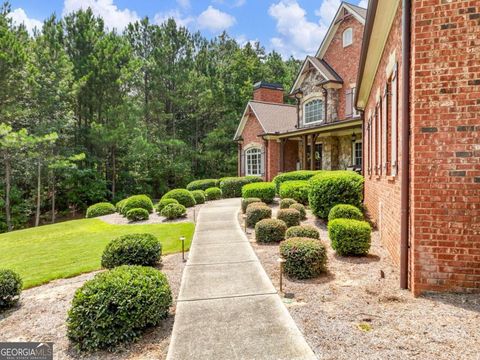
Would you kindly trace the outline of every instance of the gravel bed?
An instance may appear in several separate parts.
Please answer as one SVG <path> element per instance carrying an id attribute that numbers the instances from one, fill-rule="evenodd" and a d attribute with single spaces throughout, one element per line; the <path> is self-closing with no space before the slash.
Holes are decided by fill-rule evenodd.
<path id="1" fill-rule="evenodd" d="M 22 292 L 21 300 L 18 306 L 0 315 L 0 341 L 37 341 L 54 343 L 54 359 L 103 359 L 107 360 L 122 359 L 165 359 L 166 357 L 174 320 L 175 304 L 171 307 L 169 316 L 159 326 L 148 329 L 145 333 L 137 342 L 121 347 L 114 353 L 103 351 L 92 353 L 78 353 L 71 345 L 66 336 L 66 327 L 65 322 L 68 310 L 75 291 L 86 281 L 94 277 L 97 272 L 93 272 L 71 278 L 56 280 L 44 285 L 29 289 Z M 160 270 L 167 275 L 175 300 L 178 296 L 184 264 L 181 258 L 181 254 L 163 255 Z"/>
<path id="2" fill-rule="evenodd" d="M 284 302 L 295 321 L 319 359 L 480 359 L 480 294 L 429 294 L 416 298 L 408 291 L 399 289 L 399 275 L 397 266 L 392 263 L 386 249 L 382 247 L 378 232 L 373 232 L 371 249 L 368 257 L 342 257 L 335 255 L 329 244 L 328 236 L 325 224 L 316 218 L 308 211 L 308 218 L 303 224 L 309 223 L 318 227 L 323 241 L 328 248 L 328 273 L 316 279 L 300 281 L 284 278 L 284 292 L 293 295 L 293 299 L 284 298 Z M 254 229 L 247 229 L 247 234 L 259 259 L 278 290 L 279 284 L 278 245 L 259 245 L 254 241 Z M 273 204 L 272 208 L 275 215 L 279 204 Z M 239 217 L 243 228 L 243 216 Z"/>
<path id="3" fill-rule="evenodd" d="M 122 215 L 118 213 L 111 214 L 98 217 L 97 218 L 107 223 L 117 225 L 136 225 L 155 224 L 164 223 L 187 222 L 195 222 L 198 213 L 203 205 L 204 204 L 200 204 L 193 207 L 187 208 L 187 213 L 185 217 L 177 219 L 172 220 L 168 220 L 164 217 L 154 212 L 150 215 L 148 220 L 138 221 L 134 222 L 130 222 L 127 218 Z"/>

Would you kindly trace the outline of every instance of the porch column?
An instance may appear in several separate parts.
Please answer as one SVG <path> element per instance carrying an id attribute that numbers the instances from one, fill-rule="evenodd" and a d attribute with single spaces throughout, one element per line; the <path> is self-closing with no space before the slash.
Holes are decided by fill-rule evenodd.
<path id="1" fill-rule="evenodd" d="M 284 152 L 285 145 L 286 139 L 280 139 L 280 151 L 279 162 L 279 166 L 280 172 L 284 172 L 285 170 Z"/>
<path id="2" fill-rule="evenodd" d="M 307 160 L 307 149 L 308 135 L 304 135 L 303 138 L 303 153 L 302 166 L 303 170 L 307 170 L 308 169 Z"/>
<path id="3" fill-rule="evenodd" d="M 314 156 L 315 150 L 315 144 L 316 138 L 315 134 L 311 134 L 310 153 L 310 170 L 314 170 L 315 165 L 315 160 Z"/>

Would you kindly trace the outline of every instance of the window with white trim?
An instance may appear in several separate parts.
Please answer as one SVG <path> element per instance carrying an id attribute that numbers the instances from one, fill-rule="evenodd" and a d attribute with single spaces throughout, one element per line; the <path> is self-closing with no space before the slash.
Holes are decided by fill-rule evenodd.
<path id="1" fill-rule="evenodd" d="M 246 176 L 253 175 L 261 176 L 263 172 L 263 165 L 262 152 L 260 148 L 251 148 L 245 151 L 246 172 Z"/>
<path id="2" fill-rule="evenodd" d="M 355 167 L 356 168 L 361 168 L 362 166 L 362 152 L 363 148 L 362 147 L 363 145 L 362 140 L 358 140 L 352 143 L 353 149 L 352 148 L 354 158 L 353 160 L 353 164 Z"/>
<path id="3" fill-rule="evenodd" d="M 318 122 L 322 122 L 324 120 L 325 114 L 324 101 L 320 99 L 314 99 L 305 103 L 304 108 L 304 124 L 309 124 Z"/>
<path id="4" fill-rule="evenodd" d="M 343 47 L 346 47 L 352 44 L 353 40 L 353 32 L 352 28 L 348 28 L 345 30 L 344 31 L 342 36 L 343 40 Z"/>

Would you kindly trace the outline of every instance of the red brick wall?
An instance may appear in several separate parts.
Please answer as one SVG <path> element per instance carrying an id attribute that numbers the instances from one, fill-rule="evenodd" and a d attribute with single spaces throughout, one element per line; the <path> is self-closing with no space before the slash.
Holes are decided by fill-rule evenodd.
<path id="1" fill-rule="evenodd" d="M 257 135 L 265 133 L 260 124 L 252 112 L 248 115 L 248 119 L 241 135 L 243 139 L 243 142 L 241 146 L 241 152 L 244 152 L 244 150 L 253 145 L 257 146 L 263 149 L 265 149 L 263 137 Z M 239 172 L 239 176 L 246 175 Z M 240 161 L 240 157 L 238 160 Z M 244 171 L 246 170 L 244 167 Z M 240 171 L 240 165 L 239 168 Z"/>
<path id="2" fill-rule="evenodd" d="M 284 165 L 285 167 L 284 172 L 292 171 L 296 170 L 297 161 L 299 160 L 298 155 L 298 145 L 299 141 L 289 140 L 288 139 L 285 143 L 284 148 Z"/>
<path id="3" fill-rule="evenodd" d="M 268 148 L 267 154 L 268 158 L 266 166 L 267 166 L 266 171 L 266 181 L 271 181 L 278 173 L 280 169 L 279 167 L 280 149 L 280 143 L 276 140 L 268 140 L 267 148 Z"/>
<path id="4" fill-rule="evenodd" d="M 337 91 L 339 91 L 339 100 L 338 119 L 345 119 L 345 90 L 351 88 L 350 85 L 357 82 L 358 65 L 360 57 L 364 26 L 351 15 L 340 24 L 323 58 L 340 76 L 344 82 L 343 87 Z M 353 40 L 352 44 L 344 48 L 343 45 L 343 31 L 348 28 L 352 28 L 353 32 Z"/>
<path id="5" fill-rule="evenodd" d="M 411 220 L 413 262 L 413 290 L 416 294 L 427 290 L 468 291 L 480 288 L 480 85 L 480 1 L 453 0 L 449 1 L 413 1 L 412 16 L 412 75 L 411 84 L 412 108 L 411 125 L 412 201 Z"/>
<path id="6" fill-rule="evenodd" d="M 253 99 L 259 101 L 269 102 L 274 103 L 282 103 L 284 102 L 283 97 L 284 95 L 283 90 L 279 90 L 260 87 L 260 88 L 254 90 L 253 95 Z"/>

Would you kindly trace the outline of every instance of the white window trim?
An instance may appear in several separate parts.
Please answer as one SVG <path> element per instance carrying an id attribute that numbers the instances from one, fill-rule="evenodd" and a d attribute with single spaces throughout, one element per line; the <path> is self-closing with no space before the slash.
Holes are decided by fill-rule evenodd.
<path id="1" fill-rule="evenodd" d="M 325 102 L 324 98 L 318 97 L 313 97 L 303 102 L 303 109 L 302 113 L 303 117 L 303 124 L 306 125 L 317 124 L 326 122 L 325 121 Z M 308 122 L 304 121 L 306 120 L 306 110 L 305 112 L 306 105 L 316 100 L 318 100 L 322 102 L 323 104 L 323 108 L 322 119 L 320 120 Z"/>
<path id="2" fill-rule="evenodd" d="M 361 159 L 361 165 L 363 168 L 363 155 L 364 151 L 363 146 L 363 139 L 359 139 L 353 142 L 352 143 L 352 152 L 353 156 L 352 163 L 355 167 L 356 165 L 356 144 L 361 144 L 362 154 L 360 155 L 362 155 L 360 159 Z"/>
<path id="3" fill-rule="evenodd" d="M 342 34 L 342 44 L 344 48 L 353 44 L 353 30 L 352 28 L 348 28 L 344 30 Z M 350 33 L 350 38 L 348 44 L 346 41 L 346 34 L 347 34 Z"/>
<path id="4" fill-rule="evenodd" d="M 253 146 L 253 147 L 246 148 L 244 152 L 245 170 L 245 175 L 248 176 L 263 176 L 264 172 L 264 154 L 261 147 L 255 146 Z M 253 151 L 253 150 L 257 150 L 259 155 L 260 159 L 259 173 L 250 172 L 249 159 L 249 153 Z"/>

